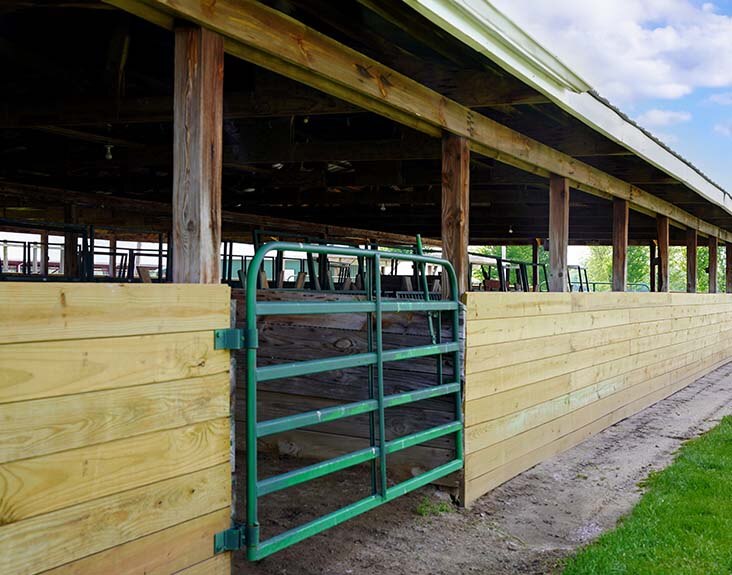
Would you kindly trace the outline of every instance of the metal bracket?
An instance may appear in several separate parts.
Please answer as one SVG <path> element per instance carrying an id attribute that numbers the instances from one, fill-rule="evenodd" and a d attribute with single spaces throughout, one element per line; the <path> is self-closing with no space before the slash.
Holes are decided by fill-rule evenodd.
<path id="1" fill-rule="evenodd" d="M 227 328 L 214 330 L 214 349 L 226 349 L 230 350 L 249 349 L 253 349 L 258 347 L 258 335 L 257 330 L 248 331 L 240 328 Z"/>
<path id="2" fill-rule="evenodd" d="M 236 526 L 215 534 L 214 537 L 214 554 L 216 554 L 228 551 L 235 551 L 244 547 L 246 543 L 245 530 L 243 526 Z"/>

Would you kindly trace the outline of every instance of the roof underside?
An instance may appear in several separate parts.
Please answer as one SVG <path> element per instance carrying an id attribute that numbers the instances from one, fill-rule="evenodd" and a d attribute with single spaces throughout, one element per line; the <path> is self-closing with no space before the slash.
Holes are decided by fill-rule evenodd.
<path id="1" fill-rule="evenodd" d="M 7 82 L 0 108 L 0 203 L 7 218 L 62 220 L 63 206 L 72 196 L 98 224 L 123 216 L 108 212 L 118 199 L 137 199 L 170 204 L 172 192 L 172 104 L 173 38 L 170 33 L 96 1 L 65 3 L 23 0 L 9 0 L 0 7 L 0 61 Z M 440 235 L 440 141 L 227 55 L 225 69 L 223 202 L 225 210 L 408 234 Z M 719 227 L 732 231 L 732 215 L 674 177 L 572 115 L 557 103 L 405 5 L 385 0 L 330 2 L 326 0 L 278 0 L 267 3 L 352 48 L 505 125 L 648 191 Z M 546 179 L 474 154 L 471 169 L 471 242 L 476 243 L 519 243 L 548 235 L 548 200 Z M 572 243 L 610 243 L 612 230 L 610 201 L 573 190 L 570 231 Z M 169 218 L 138 210 L 124 217 L 126 225 L 155 231 L 167 229 Z M 634 212 L 630 224 L 631 243 L 645 243 L 655 238 L 655 220 Z M 43 186 L 60 192 L 35 195 L 27 186 Z M 672 242 L 683 242 L 682 230 L 672 231 Z"/>

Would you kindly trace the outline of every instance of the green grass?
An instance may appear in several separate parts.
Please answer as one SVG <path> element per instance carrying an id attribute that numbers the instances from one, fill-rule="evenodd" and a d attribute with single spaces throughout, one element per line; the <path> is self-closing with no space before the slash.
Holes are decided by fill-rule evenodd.
<path id="1" fill-rule="evenodd" d="M 446 501 L 435 501 L 427 496 L 424 496 L 419 503 L 415 511 L 419 515 L 423 517 L 430 516 L 436 516 L 453 511 L 453 506 Z"/>
<path id="2" fill-rule="evenodd" d="M 638 504 L 614 531 L 607 533 L 569 560 L 563 571 L 563 575 L 661 575 L 711 575 L 732 573 L 732 417 L 725 417 L 717 427 L 701 437 L 684 444 L 673 464 L 664 470 L 651 475 L 643 485 L 647 490 Z"/>

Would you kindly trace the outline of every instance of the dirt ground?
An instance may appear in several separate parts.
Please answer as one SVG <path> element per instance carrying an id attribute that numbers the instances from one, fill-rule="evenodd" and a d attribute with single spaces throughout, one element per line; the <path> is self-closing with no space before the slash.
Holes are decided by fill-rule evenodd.
<path id="1" fill-rule="evenodd" d="M 619 423 L 578 446 L 532 468 L 478 500 L 471 509 L 458 509 L 436 516 L 420 516 L 416 510 L 425 496 L 437 502 L 450 496 L 429 486 L 309 539 L 257 563 L 237 562 L 241 575 L 295 575 L 328 574 L 339 575 L 394 574 L 429 575 L 478 573 L 488 575 L 557 573 L 563 558 L 611 527 L 634 506 L 641 494 L 638 484 L 649 472 L 666 466 L 681 443 L 712 427 L 724 415 L 732 414 L 732 362 L 707 375 L 676 394 L 638 414 Z M 286 492 L 274 495 L 261 517 L 271 519 L 274 527 L 304 522 L 335 507 L 341 498 L 354 499 L 365 495 L 369 485 L 361 485 L 364 474 L 354 470 L 304 486 L 296 501 Z"/>

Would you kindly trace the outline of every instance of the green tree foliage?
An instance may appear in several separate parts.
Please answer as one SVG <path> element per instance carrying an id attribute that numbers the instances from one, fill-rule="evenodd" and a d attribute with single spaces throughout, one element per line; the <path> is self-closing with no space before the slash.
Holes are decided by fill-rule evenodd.
<path id="1" fill-rule="evenodd" d="M 582 264 L 587 268 L 589 280 L 597 282 L 612 282 L 612 246 L 590 246 L 588 255 Z M 649 248 L 644 246 L 628 246 L 627 280 L 630 285 L 639 283 L 650 285 L 649 271 L 650 267 L 649 256 Z M 669 278 L 671 291 L 686 291 L 686 247 L 672 246 L 669 249 Z M 699 247 L 697 253 L 697 292 L 707 292 L 709 286 L 708 277 L 709 253 L 707 247 Z M 719 250 L 717 275 L 718 281 L 718 290 L 723 291 L 725 287 L 725 250 Z"/>

